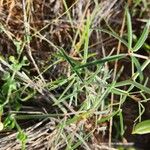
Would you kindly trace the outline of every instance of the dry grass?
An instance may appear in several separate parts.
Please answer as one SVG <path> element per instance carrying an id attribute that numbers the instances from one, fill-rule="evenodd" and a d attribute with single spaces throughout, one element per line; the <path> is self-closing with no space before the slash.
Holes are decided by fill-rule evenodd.
<path id="1" fill-rule="evenodd" d="M 1 61 L 0 71 L 3 77 L 6 72 L 10 72 L 12 80 L 16 82 L 16 90 L 8 88 L 8 92 L 3 94 L 3 85 L 5 81 L 2 79 L 0 84 L 2 92 L 0 96 L 6 98 L 4 109 L 4 113 L 1 120 L 5 122 L 7 117 L 13 116 L 16 124 L 16 126 L 10 131 L 7 130 L 11 126 L 9 123 L 5 126 L 5 130 L 0 134 L 0 150 L 8 150 L 10 149 L 19 150 L 23 144 L 16 137 L 20 132 L 24 131 L 28 137 L 27 142 L 25 138 L 26 149 L 50 149 L 54 150 L 63 149 L 78 149 L 78 147 L 82 149 L 115 149 L 110 147 L 113 139 L 112 132 L 113 121 L 109 117 L 118 114 L 118 108 L 113 106 L 117 105 L 121 111 L 121 96 L 117 96 L 110 92 L 117 77 L 119 72 L 124 73 L 122 77 L 119 76 L 119 80 L 123 80 L 130 77 L 130 73 L 123 70 L 123 66 L 130 65 L 129 58 L 119 61 L 107 63 L 101 65 L 89 66 L 84 71 L 81 69 L 77 70 L 74 65 L 82 65 L 87 63 L 107 56 L 111 58 L 112 54 L 128 53 L 128 49 L 115 39 L 108 35 L 95 29 L 105 28 L 109 29 L 113 29 L 117 32 L 120 32 L 120 38 L 125 34 L 125 12 L 124 14 L 125 3 L 123 0 L 78 0 L 74 1 L 64 0 L 0 0 L 0 54 L 3 58 Z M 10 60 L 10 56 L 15 57 L 19 65 L 25 55 L 28 65 L 23 64 L 20 70 L 14 70 L 12 66 L 14 62 Z M 134 53 L 135 57 L 148 60 L 149 57 Z M 102 119 L 108 118 L 105 122 L 97 123 Z M 121 137 L 121 143 L 127 140 Z M 114 70 L 113 76 L 111 70 Z M 111 83 L 109 87 L 107 83 Z M 126 90 L 127 86 L 122 90 Z"/>

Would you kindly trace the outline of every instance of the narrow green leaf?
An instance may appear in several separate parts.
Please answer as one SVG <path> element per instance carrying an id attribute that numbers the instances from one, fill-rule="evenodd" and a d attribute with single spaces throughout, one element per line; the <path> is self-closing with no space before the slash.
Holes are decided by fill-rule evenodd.
<path id="1" fill-rule="evenodd" d="M 138 73 L 139 73 L 140 82 L 142 82 L 144 78 L 143 73 L 141 69 L 141 66 L 137 58 L 133 56 L 131 56 L 132 60 L 133 64 L 134 63 Z"/>
<path id="2" fill-rule="evenodd" d="M 82 82 L 83 82 L 83 80 L 78 71 L 77 70 L 69 57 L 61 47 L 60 51 L 61 49 L 61 52 L 70 65 L 72 68 L 74 72 L 75 72 Z"/>
<path id="3" fill-rule="evenodd" d="M 138 40 L 133 49 L 133 51 L 136 51 L 140 49 L 143 45 L 147 38 L 148 37 L 150 24 L 150 20 L 149 20 L 146 25 L 143 31 L 141 36 Z"/>
<path id="4" fill-rule="evenodd" d="M 129 80 L 124 80 L 126 81 L 121 81 L 116 83 L 115 86 L 115 87 L 119 87 L 124 86 L 131 85 L 131 81 Z"/>
<path id="5" fill-rule="evenodd" d="M 141 84 L 136 82 L 137 81 L 131 81 L 131 85 L 132 84 L 146 93 L 150 94 L 150 88 L 146 87 Z"/>
<path id="6" fill-rule="evenodd" d="M 25 119 L 31 120 L 29 119 L 33 120 L 34 118 L 34 120 L 38 119 L 42 119 L 54 117 L 62 117 L 65 115 L 63 114 L 17 114 L 19 115 L 15 115 L 15 119 L 18 120 L 27 120 Z"/>
<path id="7" fill-rule="evenodd" d="M 100 31 L 108 34 L 112 36 L 117 39 L 127 47 L 128 47 L 128 43 L 117 34 L 117 33 L 109 31 L 105 29 L 97 29 L 91 28 L 94 30 Z"/>
<path id="8" fill-rule="evenodd" d="M 84 47 L 84 63 L 86 63 L 88 56 L 88 49 L 89 41 L 90 31 L 91 19 L 89 14 L 87 17 L 86 26 L 85 24 L 85 29 L 84 40 L 85 38 Z"/>
<path id="9" fill-rule="evenodd" d="M 99 119 L 97 121 L 98 124 L 108 121 L 113 117 L 119 113 L 118 109 L 117 111 L 115 111 L 110 115 L 106 117 Z"/>
<path id="10" fill-rule="evenodd" d="M 92 134 L 92 132 L 90 132 L 86 135 L 81 139 L 81 138 L 73 145 L 71 149 L 74 150 L 78 148 L 82 143 L 83 145 L 83 142 L 88 140 L 88 139 Z M 80 137 L 81 137 L 81 136 L 80 135 Z"/>
<path id="11" fill-rule="evenodd" d="M 124 129 L 124 125 L 123 121 L 124 123 L 123 118 L 122 110 L 120 110 L 119 115 L 118 113 L 120 120 L 120 127 L 121 133 L 120 133 L 123 137 L 124 131 L 125 133 Z"/>
<path id="12" fill-rule="evenodd" d="M 127 54 L 120 54 L 116 55 L 110 56 L 100 59 L 100 60 L 93 61 L 82 65 L 78 66 L 75 67 L 76 70 L 79 69 L 93 65 L 102 64 L 106 62 L 115 61 L 113 60 L 121 59 L 127 56 Z"/>
<path id="13" fill-rule="evenodd" d="M 131 50 L 132 46 L 132 23 L 131 18 L 128 7 L 126 7 L 126 12 L 127 22 L 128 36 L 128 49 Z"/>
<path id="14" fill-rule="evenodd" d="M 115 88 L 112 88 L 111 92 L 117 95 L 128 95 L 129 93 L 128 92 L 114 87 Z"/>
<path id="15" fill-rule="evenodd" d="M 132 134 L 145 134 L 150 133 L 150 120 L 147 120 L 143 121 L 137 124 L 133 129 Z"/>
<path id="16" fill-rule="evenodd" d="M 144 91 L 144 92 L 149 94 L 150 92 L 150 88 L 146 87 L 139 83 L 135 81 L 129 80 L 125 80 L 127 81 L 123 81 L 116 83 L 115 88 L 118 87 L 124 86 L 127 85 L 132 85 L 134 88 L 134 86 L 143 91 Z"/>

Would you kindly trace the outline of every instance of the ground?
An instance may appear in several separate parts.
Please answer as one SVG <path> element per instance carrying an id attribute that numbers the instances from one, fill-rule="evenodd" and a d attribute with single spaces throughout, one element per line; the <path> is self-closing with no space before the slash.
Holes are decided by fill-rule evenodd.
<path id="1" fill-rule="evenodd" d="M 150 94 L 150 82 L 149 78 L 150 68 L 150 58 L 149 60 L 150 42 L 149 30 L 150 22 L 150 2 L 147 0 L 91 0 L 32 0 L 1 0 L 0 3 L 0 118 L 0 150 L 19 149 L 52 149 L 56 150 L 71 149 L 86 149 L 90 150 L 101 149 L 149 149 L 150 138 L 149 129 L 147 131 L 147 124 L 140 126 L 141 121 L 149 120 L 150 116 L 149 104 Z M 138 125 L 143 131 L 136 131 Z M 148 134 L 141 134 L 145 132 Z"/>

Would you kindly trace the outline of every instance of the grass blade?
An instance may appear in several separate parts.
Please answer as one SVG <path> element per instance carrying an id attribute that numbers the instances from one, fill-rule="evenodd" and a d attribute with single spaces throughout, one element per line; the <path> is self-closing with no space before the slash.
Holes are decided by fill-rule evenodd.
<path id="1" fill-rule="evenodd" d="M 139 73 L 140 83 L 142 82 L 144 78 L 143 73 L 141 69 L 141 66 L 137 58 L 133 56 L 131 58 L 133 63 L 134 63 L 138 73 Z"/>
<path id="2" fill-rule="evenodd" d="M 130 81 L 131 83 L 132 84 L 136 87 L 140 89 L 146 93 L 150 94 L 150 88 L 146 87 L 141 84 L 136 82 L 137 81 Z"/>
<path id="3" fill-rule="evenodd" d="M 124 128 L 124 123 L 122 111 L 121 109 L 119 113 L 118 115 L 119 115 L 120 122 L 120 126 L 121 134 L 120 132 L 121 136 L 123 136 L 125 131 Z"/>
<path id="4" fill-rule="evenodd" d="M 141 36 L 135 45 L 133 49 L 133 51 L 136 51 L 140 49 L 146 40 L 148 36 L 149 33 L 150 21 L 149 19 L 143 31 Z"/>
<path id="5" fill-rule="evenodd" d="M 97 120 L 98 125 L 99 124 L 105 122 L 109 120 L 113 117 L 119 113 L 118 109 L 117 111 L 115 111 L 110 115 Z"/>
<path id="6" fill-rule="evenodd" d="M 115 84 L 115 88 L 118 87 L 125 86 L 126 85 L 130 85 L 134 86 L 138 88 L 146 93 L 150 94 L 148 93 L 150 93 L 150 88 L 146 87 L 143 85 L 135 81 L 129 80 L 125 80 L 127 81 L 122 81 Z"/>
<path id="7" fill-rule="evenodd" d="M 120 55 L 115 55 L 100 59 L 100 60 L 93 61 L 82 65 L 78 66 L 75 67 L 75 70 L 79 69 L 93 65 L 102 64 L 106 62 L 115 61 L 113 60 L 121 59 L 127 56 L 127 54 L 118 54 Z"/>
<path id="8" fill-rule="evenodd" d="M 78 71 L 77 70 L 69 57 L 62 48 L 60 49 L 62 54 L 64 57 L 68 62 L 71 66 L 74 71 L 81 80 L 83 83 L 83 80 Z"/>
<path id="9" fill-rule="evenodd" d="M 131 50 L 132 46 L 132 25 L 131 18 L 128 7 L 126 7 L 126 11 L 127 23 L 128 37 L 128 49 Z"/>
<path id="10" fill-rule="evenodd" d="M 108 34 L 112 36 L 117 39 L 127 47 L 128 47 L 128 43 L 117 34 L 117 33 L 109 31 L 105 29 L 94 29 L 93 27 L 93 30 L 97 30 Z"/>
<path id="11" fill-rule="evenodd" d="M 90 31 L 90 27 L 91 23 L 90 14 L 88 14 L 86 23 L 85 28 L 85 32 L 84 36 L 85 34 L 84 40 L 85 38 L 84 49 L 84 61 L 86 64 L 86 62 L 88 58 L 88 49 L 89 41 Z"/>

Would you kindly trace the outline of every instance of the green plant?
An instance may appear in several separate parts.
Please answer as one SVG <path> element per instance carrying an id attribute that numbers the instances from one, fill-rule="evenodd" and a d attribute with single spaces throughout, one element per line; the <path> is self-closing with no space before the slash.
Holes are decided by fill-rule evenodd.
<path id="1" fill-rule="evenodd" d="M 22 149 L 26 149 L 27 136 L 24 130 L 21 129 L 20 122 L 28 120 L 45 121 L 49 121 L 55 124 L 52 132 L 51 143 L 52 149 L 64 149 L 68 150 L 81 148 L 90 149 L 96 138 L 108 131 L 108 122 L 112 122 L 112 118 L 117 118 L 117 122 L 113 121 L 116 128 L 116 138 L 124 137 L 125 128 L 122 104 L 129 98 L 136 101 L 139 108 L 139 115 L 135 121 L 141 121 L 145 109 L 143 104 L 149 100 L 148 96 L 150 89 L 147 85 L 148 80 L 143 73 L 150 63 L 149 57 L 138 53 L 142 50 L 149 51 L 149 46 L 146 40 L 149 34 L 150 20 L 146 20 L 147 24 L 139 37 L 135 37 L 134 28 L 128 7 L 125 8 L 125 18 L 127 33 L 118 35 L 115 31 L 119 29 L 112 29 L 108 22 L 106 24 L 109 30 L 102 28 L 98 28 L 101 22 L 103 12 L 112 7 L 115 1 L 106 7 L 96 0 L 92 1 L 89 0 L 83 8 L 79 2 L 79 9 L 83 12 L 78 21 L 72 16 L 75 14 L 76 9 L 74 9 L 78 3 L 76 0 L 68 9 L 68 1 L 62 0 L 64 12 L 56 18 L 44 21 L 42 27 L 34 28 L 41 20 L 34 23 L 31 22 L 37 17 L 32 16 L 33 12 L 36 8 L 31 1 L 26 1 L 22 0 L 22 21 L 24 26 L 23 37 L 18 40 L 9 30 L 6 26 L 0 24 L 1 33 L 6 35 L 8 39 L 12 42 L 15 49 L 15 55 L 10 55 L 8 60 L 4 55 L 0 59 L 1 64 L 0 69 L 2 73 L 2 81 L 0 95 L 0 130 L 11 129 L 16 129 L 18 132 L 17 138 L 22 144 Z M 111 47 L 105 50 L 105 39 L 108 43 L 111 38 L 119 41 L 118 45 L 123 44 L 128 50 L 121 54 L 119 50 L 115 55 L 115 49 Z M 121 81 L 122 74 L 125 69 L 124 66 L 119 67 L 118 62 L 126 59 L 131 65 L 131 76 L 123 81 Z M 133 133 L 149 133 L 148 122 L 136 126 Z M 32 112 L 25 107 L 28 100 L 28 105 L 32 105 L 32 101 L 40 106 L 39 112 L 31 106 Z M 61 38 L 62 34 L 66 40 L 69 36 L 69 42 L 64 42 Z M 139 5 L 143 1 L 139 0 L 134 3 L 135 6 Z M 42 8 L 46 6 L 43 1 Z M 43 14 L 42 18 L 48 17 Z M 38 54 L 37 61 L 35 53 Z M 58 39 L 53 42 L 58 35 Z M 136 96 L 140 93 L 140 98 Z M 40 5 L 37 4 L 39 10 Z M 65 72 L 61 72 L 61 68 Z M 56 73 L 57 69 L 60 73 Z M 113 126 L 110 123 L 110 128 Z M 109 134 L 112 134 L 110 129 Z M 43 56 L 45 50 L 46 54 Z M 37 46 L 42 45 L 40 48 Z M 101 50 L 102 54 L 98 51 Z M 115 66 L 114 68 L 110 66 Z M 56 27 L 56 29 L 52 31 Z"/>
<path id="2" fill-rule="evenodd" d="M 150 120 L 145 120 L 135 125 L 133 129 L 132 134 L 146 134 L 150 133 Z"/>

